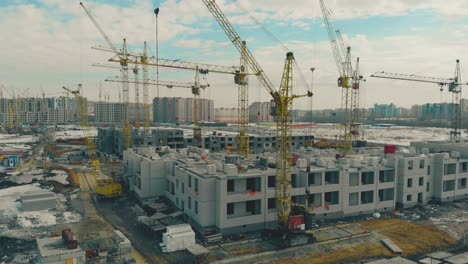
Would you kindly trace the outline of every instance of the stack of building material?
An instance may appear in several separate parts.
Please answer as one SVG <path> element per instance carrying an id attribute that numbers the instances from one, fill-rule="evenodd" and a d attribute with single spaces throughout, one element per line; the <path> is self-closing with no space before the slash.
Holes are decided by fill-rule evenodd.
<path id="1" fill-rule="evenodd" d="M 128 239 L 123 233 L 118 230 L 114 230 L 115 238 L 116 241 L 118 245 L 118 255 L 123 258 L 126 257 L 132 257 L 130 256 L 131 252 L 131 243 Z"/>
<path id="2" fill-rule="evenodd" d="M 57 200 L 56 195 L 52 192 L 43 190 L 39 191 L 34 191 L 26 193 L 21 196 L 21 200 L 24 212 L 25 211 L 38 211 L 43 210 L 52 209 L 56 208 Z"/>
<path id="3" fill-rule="evenodd" d="M 183 250 L 190 246 L 195 245 L 195 234 L 194 232 L 189 224 L 181 224 L 179 225 L 167 226 L 166 233 L 163 233 L 163 242 L 159 244 L 163 252 L 171 252 L 179 250 Z"/>

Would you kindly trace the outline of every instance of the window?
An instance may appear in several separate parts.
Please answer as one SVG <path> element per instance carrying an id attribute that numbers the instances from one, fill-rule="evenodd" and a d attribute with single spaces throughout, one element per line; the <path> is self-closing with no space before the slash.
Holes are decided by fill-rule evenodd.
<path id="1" fill-rule="evenodd" d="M 379 190 L 379 201 L 387 201 L 394 200 L 394 188 L 389 188 L 387 189 L 383 189 Z"/>
<path id="2" fill-rule="evenodd" d="M 198 192 L 198 178 L 195 178 L 195 182 L 194 191 L 197 192 Z"/>
<path id="3" fill-rule="evenodd" d="M 431 167 L 429 164 L 427 167 L 427 175 L 430 175 L 431 171 Z"/>
<path id="4" fill-rule="evenodd" d="M 276 209 L 276 198 L 268 198 L 268 209 L 271 210 Z"/>
<path id="5" fill-rule="evenodd" d="M 198 201 L 195 200 L 194 203 L 194 210 L 195 214 L 198 214 Z"/>
<path id="6" fill-rule="evenodd" d="M 339 192 L 337 191 L 333 192 L 325 192 L 325 204 L 328 205 L 339 204 Z"/>
<path id="7" fill-rule="evenodd" d="M 192 177 L 190 174 L 188 177 L 188 187 L 191 188 L 192 186 Z"/>
<path id="8" fill-rule="evenodd" d="M 412 188 L 413 184 L 413 182 L 411 178 L 407 180 L 407 186 L 408 188 Z"/>
<path id="9" fill-rule="evenodd" d="M 227 215 L 233 215 L 234 213 L 234 203 L 227 203 Z"/>
<path id="10" fill-rule="evenodd" d="M 176 183 L 176 189 L 179 189 L 179 181 L 177 178 Z"/>
<path id="11" fill-rule="evenodd" d="M 297 176 L 296 174 L 292 174 L 291 177 L 291 186 L 292 188 L 296 188 L 298 187 Z"/>
<path id="12" fill-rule="evenodd" d="M 260 200 L 252 200 L 250 201 L 246 201 L 246 205 L 245 206 L 247 215 L 248 214 L 259 214 L 260 212 Z"/>
<path id="13" fill-rule="evenodd" d="M 456 172 L 456 164 L 454 163 L 452 164 L 445 164 L 444 167 L 444 175 L 448 175 L 455 174 Z"/>
<path id="14" fill-rule="evenodd" d="M 357 192 L 353 192 L 355 193 L 349 193 L 349 206 L 351 206 L 358 205 L 359 201 L 359 193 Z"/>
<path id="15" fill-rule="evenodd" d="M 234 180 L 232 179 L 228 180 L 227 181 L 227 192 L 234 192 Z"/>
<path id="16" fill-rule="evenodd" d="M 419 167 L 420 169 L 424 169 L 425 164 L 425 160 L 423 158 L 421 161 L 420 159 Z"/>
<path id="17" fill-rule="evenodd" d="M 426 184 L 426 192 L 429 192 L 430 190 L 430 184 L 428 181 Z"/>
<path id="18" fill-rule="evenodd" d="M 447 180 L 449 181 L 444 181 L 443 184 L 443 191 L 445 192 L 449 191 L 453 191 L 455 188 L 455 180 Z"/>
<path id="19" fill-rule="evenodd" d="M 308 199 L 308 206 L 312 207 L 315 206 L 321 206 L 322 202 L 322 193 L 315 193 L 313 194 L 309 194 Z"/>
<path id="20" fill-rule="evenodd" d="M 191 207 L 192 201 L 190 195 L 188 198 L 188 208 L 191 209 Z"/>
<path id="21" fill-rule="evenodd" d="M 272 175 L 274 176 L 268 176 L 268 188 L 275 188 L 276 184 L 276 175 Z"/>
<path id="22" fill-rule="evenodd" d="M 361 192 L 361 204 L 366 204 L 373 203 L 374 201 L 374 191 L 363 191 L 365 192 Z"/>
<path id="23" fill-rule="evenodd" d="M 174 195 L 174 183 L 172 182 L 170 182 L 170 194 Z"/>
<path id="24" fill-rule="evenodd" d="M 372 171 L 368 171 L 370 172 L 362 172 L 361 179 L 362 186 L 363 185 L 367 185 L 374 184 L 374 172 Z"/>
<path id="25" fill-rule="evenodd" d="M 460 172 L 463 173 L 468 172 L 468 162 L 462 162 L 460 168 Z"/>
<path id="26" fill-rule="evenodd" d="M 250 192 L 259 192 L 260 190 L 261 179 L 258 177 L 254 178 L 247 178 L 246 181 L 246 190 Z"/>
<path id="27" fill-rule="evenodd" d="M 322 174 L 320 173 L 309 173 L 308 176 L 308 185 L 311 186 L 318 186 L 322 185 Z"/>
<path id="28" fill-rule="evenodd" d="M 412 201 L 412 195 L 407 195 L 407 200 L 408 202 Z"/>
<path id="29" fill-rule="evenodd" d="M 349 176 L 349 185 L 352 186 L 358 186 L 359 184 L 359 173 L 350 173 Z"/>
<path id="30" fill-rule="evenodd" d="M 182 181 L 182 194 L 186 193 L 185 192 L 185 185 Z"/>
<path id="31" fill-rule="evenodd" d="M 325 184 L 339 184 L 339 171 L 328 171 L 326 172 L 325 173 Z"/>
<path id="32" fill-rule="evenodd" d="M 379 182 L 382 183 L 393 182 L 394 180 L 394 171 L 392 170 L 381 170 L 383 171 L 379 171 Z"/>
<path id="33" fill-rule="evenodd" d="M 458 189 L 466 189 L 467 187 L 467 178 L 461 178 L 463 179 L 459 179 Z"/>
<path id="34" fill-rule="evenodd" d="M 419 177 L 418 184 L 420 186 L 424 186 L 424 177 Z"/>
<path id="35" fill-rule="evenodd" d="M 412 170 L 413 168 L 413 160 L 409 160 L 408 163 L 408 170 Z"/>

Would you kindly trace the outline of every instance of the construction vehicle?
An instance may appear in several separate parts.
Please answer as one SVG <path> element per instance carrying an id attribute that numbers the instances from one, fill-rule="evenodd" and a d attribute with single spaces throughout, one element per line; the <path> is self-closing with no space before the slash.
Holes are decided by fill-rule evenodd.
<path id="1" fill-rule="evenodd" d="M 430 77 L 411 74 L 406 74 L 382 72 L 377 72 L 371 75 L 371 77 L 398 80 L 399 80 L 428 83 L 434 83 L 440 85 L 440 91 L 442 92 L 445 86 L 448 86 L 448 91 L 452 93 L 452 116 L 451 121 L 450 140 L 454 142 L 459 142 L 461 139 L 461 133 L 462 103 L 461 101 L 462 85 L 468 85 L 468 83 L 462 83 L 461 76 L 460 66 L 460 62 L 457 58 L 456 62 L 455 73 L 453 78 L 444 78 Z"/>
<path id="2" fill-rule="evenodd" d="M 70 86 L 61 88 L 67 91 L 74 95 L 77 103 L 80 122 L 83 132 L 86 143 L 87 149 L 87 153 L 89 164 L 91 165 L 92 171 L 96 184 L 94 187 L 94 191 L 98 199 L 105 198 L 111 198 L 119 196 L 122 194 L 122 185 L 110 177 L 107 177 L 103 174 L 97 154 L 95 142 L 93 137 L 90 132 L 90 128 L 88 119 L 87 108 L 83 96 L 81 95 L 82 91 L 82 85 L 78 84 L 76 90 L 72 90 Z"/>
<path id="3" fill-rule="evenodd" d="M 275 87 L 250 51 L 245 45 L 245 43 L 224 14 L 214 0 L 203 0 L 203 2 L 234 45 L 247 65 L 272 97 L 272 112 L 276 118 L 278 148 L 276 162 L 276 186 L 275 190 L 277 202 L 277 219 L 281 230 L 287 230 L 289 226 L 289 219 L 291 211 L 291 174 L 292 166 L 291 143 L 292 130 L 291 132 L 292 116 L 291 112 L 293 100 L 302 97 L 312 97 L 312 92 L 308 91 L 303 95 L 293 95 L 293 88 L 292 77 L 293 71 L 292 67 L 295 62 L 294 56 L 292 52 L 287 52 L 280 87 L 280 89 L 275 89 Z"/>

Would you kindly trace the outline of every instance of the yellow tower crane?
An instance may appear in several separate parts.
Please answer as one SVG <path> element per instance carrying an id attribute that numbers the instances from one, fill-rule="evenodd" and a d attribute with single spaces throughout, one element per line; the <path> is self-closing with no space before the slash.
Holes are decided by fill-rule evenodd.
<path id="1" fill-rule="evenodd" d="M 98 198 L 110 198 L 120 196 L 122 193 L 122 185 L 114 181 L 114 179 L 107 177 L 103 174 L 102 170 L 97 154 L 95 141 L 93 136 L 90 131 L 90 127 L 89 123 L 86 103 L 82 94 L 82 85 L 78 84 L 76 90 L 72 90 L 71 87 L 61 87 L 66 91 L 74 95 L 78 109 L 78 111 L 80 122 L 83 132 L 87 148 L 88 161 L 92 169 L 92 173 L 96 181 L 96 186 L 94 186 L 94 190 Z"/>
<path id="2" fill-rule="evenodd" d="M 192 94 L 194 95 L 194 139 L 197 145 L 201 145 L 201 129 L 199 124 L 201 107 L 200 106 L 200 79 L 199 74 L 218 73 L 234 75 L 234 82 L 238 85 L 239 93 L 239 103 L 240 107 L 239 124 L 240 127 L 238 144 L 238 153 L 247 159 L 250 152 L 249 148 L 248 123 L 248 90 L 247 67 L 222 66 L 218 65 L 198 63 L 179 60 L 171 60 L 158 58 L 157 60 L 153 57 L 141 56 L 140 54 L 132 53 L 128 53 L 128 57 L 138 57 L 145 58 L 146 62 L 145 64 L 142 60 L 135 62 L 135 60 L 129 60 L 129 63 L 134 63 L 143 64 L 143 66 L 156 66 L 175 69 L 195 70 L 196 74 L 195 80 L 195 84 L 192 90 Z M 99 46 L 94 46 L 93 49 L 109 52 L 115 52 L 105 47 Z M 108 60 L 114 62 L 118 62 L 117 59 L 112 58 Z M 98 64 L 92 64 L 95 66 L 109 67 Z M 245 42 L 241 44 L 246 47 Z M 241 62 L 246 60 L 241 58 Z M 148 81 L 142 83 L 148 83 Z"/>
<path id="3" fill-rule="evenodd" d="M 214 0 L 203 0 L 203 2 L 239 52 L 258 79 L 272 97 L 272 101 L 274 112 L 276 116 L 278 148 L 277 152 L 276 185 L 277 213 L 278 223 L 282 229 L 286 229 L 288 224 L 289 217 L 291 210 L 291 174 L 292 166 L 291 143 L 292 103 L 294 99 L 304 97 L 311 97 L 312 93 L 309 91 L 304 95 L 293 95 L 292 76 L 293 72 L 292 69 L 295 59 L 292 52 L 287 52 L 280 88 L 278 91 L 274 86 L 249 49 L 244 44 L 241 38 Z"/>
<path id="4" fill-rule="evenodd" d="M 392 73 L 386 72 L 376 72 L 369 77 L 398 80 L 428 83 L 439 84 L 441 93 L 446 85 L 449 91 L 452 95 L 452 99 L 451 106 L 452 110 L 451 117 L 451 121 L 450 140 L 454 142 L 459 142 L 462 138 L 462 114 L 464 110 L 462 108 L 462 85 L 468 85 L 468 83 L 463 83 L 461 78 L 460 61 L 458 58 L 456 61 L 455 73 L 453 78 L 443 78 L 423 76 L 411 74 Z"/>
<path id="5" fill-rule="evenodd" d="M 345 45 L 339 30 L 334 30 L 331 21 L 331 11 L 326 6 L 324 0 L 319 0 L 324 21 L 328 34 L 334 57 L 340 76 L 338 79 L 338 86 L 342 88 L 341 107 L 342 128 L 341 135 L 342 142 L 338 145 L 343 149 L 344 153 L 348 153 L 352 151 L 353 139 L 360 133 L 359 118 L 360 120 L 359 109 L 359 83 L 362 78 L 358 71 L 353 71 L 351 56 L 351 47 Z"/>
<path id="6" fill-rule="evenodd" d="M 121 51 L 118 50 L 90 12 L 84 4 L 80 1 L 80 5 L 83 9 L 94 25 L 98 30 L 107 43 L 114 53 L 118 56 L 118 60 L 121 66 L 121 74 L 123 79 L 128 79 L 128 75 L 129 69 L 128 70 L 129 59 L 126 42 L 126 39 L 123 39 L 123 46 Z M 128 118 L 129 98 L 129 86 L 128 82 L 123 82 L 122 87 L 123 101 L 125 105 L 126 111 L 124 111 L 123 123 L 124 145 L 124 149 L 128 149 L 131 145 L 131 126 Z"/>

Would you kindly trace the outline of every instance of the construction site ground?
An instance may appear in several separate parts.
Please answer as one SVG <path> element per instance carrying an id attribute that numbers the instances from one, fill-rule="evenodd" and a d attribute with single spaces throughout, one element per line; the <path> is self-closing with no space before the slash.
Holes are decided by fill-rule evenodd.
<path id="1" fill-rule="evenodd" d="M 209 248 L 211 252 L 206 259 L 210 262 L 229 263 L 274 263 L 278 264 L 301 263 L 361 263 L 366 260 L 372 260 L 384 257 L 400 256 L 395 254 L 382 244 L 381 239 L 389 238 L 403 250 L 403 257 L 415 257 L 425 253 L 454 248 L 458 246 L 458 241 L 433 224 L 416 223 L 396 218 L 387 218 L 385 219 L 373 219 L 321 228 L 311 232 L 317 239 L 316 243 L 290 248 L 275 247 L 271 241 L 259 239 L 252 241 L 227 244 Z"/>
<path id="2" fill-rule="evenodd" d="M 205 262 L 232 263 L 358 263 L 367 260 L 396 256 L 380 242 L 384 238 L 389 238 L 403 250 L 403 257 L 415 258 L 425 253 L 459 248 L 458 241 L 468 229 L 468 200 L 453 203 L 425 205 L 390 213 L 383 213 L 379 219 L 367 216 L 339 221 L 318 221 L 320 227 L 307 232 L 317 241 L 301 246 L 289 248 L 284 247 L 281 238 L 264 237 L 259 232 L 226 236 L 220 244 L 205 245 L 210 252 L 205 258 Z M 68 181 L 81 190 L 76 192 L 69 186 L 55 182 L 51 183 L 55 191 L 77 197 L 70 200 L 70 207 L 82 216 L 79 222 L 69 223 L 59 223 L 55 226 L 37 230 L 45 234 L 54 233 L 59 234 L 62 229 L 70 227 L 80 240 L 91 241 L 109 236 L 114 229 L 118 229 L 130 239 L 134 248 L 132 254 L 138 263 L 190 263 L 191 259 L 185 251 L 163 253 L 158 245 L 162 237 L 150 234 L 137 219 L 137 215 L 132 209 L 137 203 L 129 194 L 110 200 L 93 201 L 91 186 L 94 186 L 94 178 L 85 164 L 51 163 L 51 170 L 65 170 L 68 174 Z M 27 251 L 34 252 L 32 239 L 8 238 L 2 238 L 12 247 L 7 250 Z M 110 162 L 103 165 L 104 174 L 121 173 L 123 165 L 119 162 Z M 38 155 L 38 150 L 45 145 L 40 143 L 33 153 L 32 158 Z M 64 149 L 56 153 L 58 157 L 69 151 Z M 27 163 L 32 168 L 41 164 Z M 25 261 L 31 258 L 25 257 Z"/>

